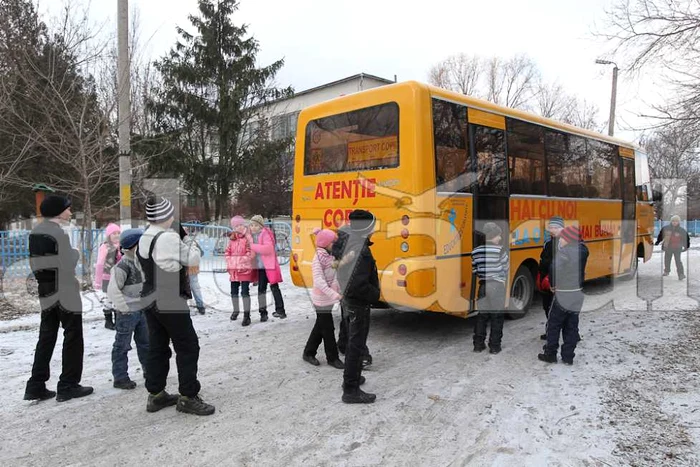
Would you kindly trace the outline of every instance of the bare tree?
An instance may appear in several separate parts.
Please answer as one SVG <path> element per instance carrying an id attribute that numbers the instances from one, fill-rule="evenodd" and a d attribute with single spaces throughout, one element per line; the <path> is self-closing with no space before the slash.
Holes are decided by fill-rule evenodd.
<path id="1" fill-rule="evenodd" d="M 676 207 L 679 199 L 684 195 L 693 194 L 682 191 L 688 189 L 695 190 L 700 182 L 700 132 L 695 128 L 689 128 L 684 124 L 675 124 L 657 130 L 651 134 L 642 138 L 641 144 L 646 148 L 648 155 L 651 175 L 653 179 L 666 180 L 659 187 L 663 191 L 665 203 L 665 211 L 672 210 Z"/>
<path id="2" fill-rule="evenodd" d="M 585 99 L 581 99 L 572 98 L 568 102 L 566 107 L 562 109 L 562 114 L 558 119 L 565 123 L 581 128 L 598 132 L 603 132 L 606 124 L 598 119 L 599 110 L 596 104 L 590 102 Z"/>
<path id="3" fill-rule="evenodd" d="M 535 95 L 537 81 L 539 77 L 539 71 L 534 61 L 525 55 L 517 55 L 506 60 L 496 57 L 487 60 L 486 69 L 486 98 L 491 102 L 513 108 L 528 109 L 531 98 Z"/>
<path id="4" fill-rule="evenodd" d="M 0 129 L 4 138 L 19 142 L 20 146 L 29 148 L 26 152 L 34 168 L 17 175 L 16 183 L 29 187 L 38 177 L 59 191 L 76 198 L 83 212 L 82 242 L 88 252 L 92 251 L 91 240 L 86 231 L 91 226 L 93 215 L 93 203 L 96 195 L 112 188 L 117 197 L 116 183 L 118 178 L 116 152 L 110 144 L 110 126 L 109 115 L 113 113 L 114 103 L 101 101 L 94 76 L 105 56 L 106 43 L 98 39 L 98 35 L 89 23 L 87 11 L 80 12 L 68 5 L 53 30 L 45 36 L 43 45 L 35 53 L 24 49 L 13 66 L 5 70 L 4 79 L 0 81 L 0 92 L 2 107 L 0 114 Z M 91 259 L 89 254 L 83 258 L 85 275 L 89 276 Z"/>
<path id="5" fill-rule="evenodd" d="M 571 112 L 575 106 L 575 98 L 566 94 L 564 88 L 558 83 L 552 83 L 538 82 L 537 89 L 534 101 L 536 106 L 534 109 L 538 114 L 546 118 L 564 120 L 570 117 Z"/>
<path id="6" fill-rule="evenodd" d="M 449 57 L 440 63 L 433 66 L 429 72 L 429 82 L 433 85 L 467 95 L 478 95 L 480 78 L 483 70 L 482 65 L 482 59 L 475 55 L 467 55 L 463 53 Z"/>
<path id="7" fill-rule="evenodd" d="M 608 13 L 609 20 L 606 30 L 601 35 L 614 43 L 614 53 L 627 61 L 631 70 L 640 70 L 650 65 L 657 65 L 663 70 L 674 97 L 668 102 L 653 107 L 655 114 L 646 116 L 656 118 L 657 125 L 669 125 L 676 121 L 695 122 L 700 121 L 698 110 L 700 103 L 700 2 L 696 0 L 617 0 L 616 4 Z"/>

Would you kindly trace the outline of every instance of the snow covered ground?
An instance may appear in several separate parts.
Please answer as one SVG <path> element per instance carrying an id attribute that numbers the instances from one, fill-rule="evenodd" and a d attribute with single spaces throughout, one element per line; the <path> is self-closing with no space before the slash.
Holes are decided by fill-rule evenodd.
<path id="1" fill-rule="evenodd" d="M 145 411 L 146 394 L 135 352 L 131 353 L 130 375 L 140 384 L 134 392 L 112 389 L 110 354 L 114 333 L 103 328 L 100 307 L 86 306 L 84 384 L 95 386 L 95 395 L 59 404 L 53 400 L 37 403 L 22 402 L 23 389 L 30 372 L 39 319 L 37 314 L 0 322 L 0 372 L 4 396 L 0 401 L 0 465 L 406 465 L 535 465 L 570 466 L 639 465 L 698 465 L 700 461 L 700 318 L 696 299 L 700 294 L 700 240 L 692 240 L 687 283 L 672 275 L 662 280 L 660 251 L 639 268 L 639 280 L 612 285 L 603 281 L 588 286 L 587 310 L 581 317 L 582 337 L 574 366 L 548 365 L 536 360 L 545 318 L 538 301 L 524 319 L 506 322 L 502 353 L 496 356 L 472 353 L 473 322 L 441 315 L 374 311 L 369 341 L 374 360 L 364 389 L 378 394 L 377 403 L 365 406 L 344 405 L 340 400 L 342 372 L 325 365 L 314 368 L 301 360 L 301 352 L 315 318 L 305 291 L 286 282 L 283 288 L 289 319 L 260 323 L 257 315 L 249 328 L 230 321 L 227 275 L 204 273 L 200 276 L 209 308 L 208 314 L 192 316 L 202 345 L 199 372 L 204 399 L 216 405 L 217 414 L 205 418 L 183 415 L 170 408 L 151 415 Z M 60 336 L 48 386 L 54 388 L 60 371 Z M 177 377 L 173 358 L 168 388 L 176 393 Z"/>

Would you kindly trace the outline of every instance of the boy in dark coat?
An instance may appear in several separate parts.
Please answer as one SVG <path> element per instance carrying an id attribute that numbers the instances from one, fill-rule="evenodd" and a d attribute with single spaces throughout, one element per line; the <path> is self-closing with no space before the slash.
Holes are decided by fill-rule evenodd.
<path id="1" fill-rule="evenodd" d="M 30 265 L 38 283 L 38 291 L 41 309 L 41 320 L 38 339 L 31 376 L 26 386 L 24 400 L 45 400 L 55 396 L 58 402 L 86 396 L 93 392 L 93 388 L 80 385 L 83 367 L 84 346 L 82 322 L 82 304 L 79 285 L 75 272 L 79 256 L 78 251 L 72 248 L 68 237 L 59 224 L 68 223 L 71 217 L 71 202 L 68 198 L 53 195 L 45 197 L 40 206 L 40 212 L 45 219 L 33 229 L 29 237 Z M 50 375 L 50 362 L 56 343 L 58 332 L 60 325 L 64 330 L 62 370 L 57 387 L 58 394 L 45 388 Z"/>
<path id="2" fill-rule="evenodd" d="M 554 257 L 549 274 L 551 286 L 555 296 L 549 314 L 547 325 L 547 340 L 542 353 L 538 354 L 538 359 L 550 363 L 556 363 L 560 332 L 563 339 L 561 350 L 562 361 L 567 364 L 573 364 L 578 335 L 579 314 L 582 308 L 584 297 L 582 289 L 585 278 L 585 269 L 589 253 L 587 248 L 581 240 L 578 226 L 568 226 L 560 232 L 558 249 L 554 253 Z"/>
<path id="3" fill-rule="evenodd" d="M 359 386 L 365 381 L 362 375 L 362 357 L 365 350 L 369 330 L 370 306 L 378 302 L 380 295 L 378 273 L 375 260 L 370 250 L 371 243 L 370 238 L 375 228 L 376 220 L 372 213 L 362 210 L 355 210 L 350 215 L 350 230 L 343 256 L 338 267 L 338 279 L 343 297 L 341 303 L 348 316 L 348 331 L 342 400 L 346 403 L 373 403 L 377 395 L 363 392 Z"/>
<path id="4" fill-rule="evenodd" d="M 689 236 L 686 230 L 680 226 L 680 217 L 676 215 L 671 217 L 671 224 L 663 227 L 659 234 L 655 246 L 663 242 L 662 249 L 664 252 L 664 271 L 663 276 L 668 276 L 670 273 L 671 259 L 674 258 L 679 280 L 685 279 L 684 268 L 681 259 L 681 253 L 686 251 L 690 246 Z"/>
<path id="5" fill-rule="evenodd" d="M 348 338 L 349 318 L 341 302 L 340 306 L 341 316 L 337 346 L 340 353 L 345 354 Z M 351 231 L 349 226 L 345 225 L 338 230 L 338 239 L 333 245 L 331 253 L 338 262 L 342 257 Z M 365 345 L 362 358 L 362 366 L 365 368 L 372 364 L 372 356 L 366 344 Z M 368 328 L 366 332 L 370 332 Z M 369 325 L 369 320 L 366 324 Z"/>

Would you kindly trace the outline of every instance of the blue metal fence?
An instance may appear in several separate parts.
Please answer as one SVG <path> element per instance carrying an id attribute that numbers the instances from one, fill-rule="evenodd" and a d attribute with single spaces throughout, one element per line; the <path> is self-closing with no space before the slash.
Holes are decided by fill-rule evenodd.
<path id="1" fill-rule="evenodd" d="M 226 226 L 203 224 L 182 223 L 184 228 L 197 240 L 204 252 L 201 268 L 202 271 L 212 271 L 217 272 L 226 270 L 225 260 L 223 256 L 231 229 Z M 0 277 L 26 277 L 30 274 L 28 241 L 30 230 L 18 230 L 16 231 L 0 231 Z M 66 231 L 69 236 L 72 246 L 80 251 L 82 257 L 86 257 L 92 248 L 91 262 L 94 263 L 99 246 L 104 240 L 104 229 L 90 229 L 85 231 L 85 241 L 83 241 L 80 229 L 72 229 Z M 270 222 L 265 224 L 274 232 L 276 240 L 276 246 L 279 262 L 283 265 L 289 262 L 291 251 L 291 224 L 284 222 Z M 82 261 L 80 261 L 76 273 L 82 275 Z"/>

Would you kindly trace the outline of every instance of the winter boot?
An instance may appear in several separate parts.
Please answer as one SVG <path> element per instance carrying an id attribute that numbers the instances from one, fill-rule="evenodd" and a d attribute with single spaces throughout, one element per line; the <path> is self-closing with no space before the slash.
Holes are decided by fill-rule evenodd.
<path id="1" fill-rule="evenodd" d="M 75 385 L 75 386 L 63 390 L 59 390 L 56 397 L 57 402 L 63 402 L 71 399 L 84 397 L 89 395 L 93 393 L 93 388 L 88 386 Z"/>
<path id="2" fill-rule="evenodd" d="M 303 354 L 302 356 L 303 360 L 315 366 L 320 366 L 320 362 L 316 359 L 316 357 L 311 355 Z"/>
<path id="3" fill-rule="evenodd" d="M 268 312 L 265 310 L 261 310 L 260 313 L 260 321 L 263 322 L 264 322 L 268 321 Z"/>
<path id="4" fill-rule="evenodd" d="M 240 312 L 240 305 L 239 301 L 238 296 L 234 296 L 236 297 L 232 297 L 233 312 L 230 317 L 230 320 L 236 321 L 238 317 Z"/>
<path id="5" fill-rule="evenodd" d="M 180 396 L 178 400 L 176 410 L 180 412 L 203 416 L 210 415 L 215 412 L 215 408 L 213 405 L 205 403 L 199 396 L 190 397 Z"/>
<path id="6" fill-rule="evenodd" d="M 113 315 L 112 310 L 104 310 L 105 324 L 105 328 L 111 330 L 115 330 L 115 324 L 113 320 Z"/>
<path id="7" fill-rule="evenodd" d="M 137 383 L 133 381 L 128 378 L 125 378 L 127 379 L 116 381 L 114 381 L 113 386 L 115 388 L 129 390 L 135 389 L 137 385 Z"/>
<path id="8" fill-rule="evenodd" d="M 199 314 L 204 315 L 205 313 L 205 307 L 203 306 L 198 306 L 197 309 L 199 313 Z"/>
<path id="9" fill-rule="evenodd" d="M 337 369 L 343 370 L 345 368 L 344 365 L 343 361 L 342 361 L 338 358 L 337 358 L 333 360 L 328 360 L 328 364 L 333 367 Z"/>
<path id="10" fill-rule="evenodd" d="M 359 384 L 360 386 L 364 384 L 365 384 L 366 380 L 365 376 L 360 376 L 359 380 Z M 345 388 L 345 382 L 341 383 L 341 387 L 344 391 Z"/>
<path id="11" fill-rule="evenodd" d="M 375 402 L 376 398 L 376 394 L 366 393 L 359 388 L 354 391 L 350 392 L 344 392 L 341 400 L 345 403 L 352 404 L 362 403 L 364 404 L 371 403 Z"/>
<path id="12" fill-rule="evenodd" d="M 541 361 L 549 363 L 557 363 L 557 356 L 555 355 L 548 354 L 544 353 L 540 353 L 539 355 L 538 353 L 538 359 Z"/>
<path id="13" fill-rule="evenodd" d="M 244 312 L 244 317 L 242 322 L 242 326 L 247 326 L 251 324 L 250 312 Z"/>
<path id="14" fill-rule="evenodd" d="M 42 391 L 25 391 L 24 400 L 37 400 L 41 401 L 50 399 L 56 396 L 56 392 L 44 388 Z"/>
<path id="15" fill-rule="evenodd" d="M 273 312 L 273 317 L 274 317 L 282 319 L 288 318 L 284 310 L 280 310 L 282 311 L 277 311 Z"/>
<path id="16" fill-rule="evenodd" d="M 149 394 L 147 404 L 147 412 L 156 412 L 164 408 L 175 405 L 178 403 L 179 396 L 175 395 L 169 395 L 166 391 L 162 391 L 157 394 Z"/>

